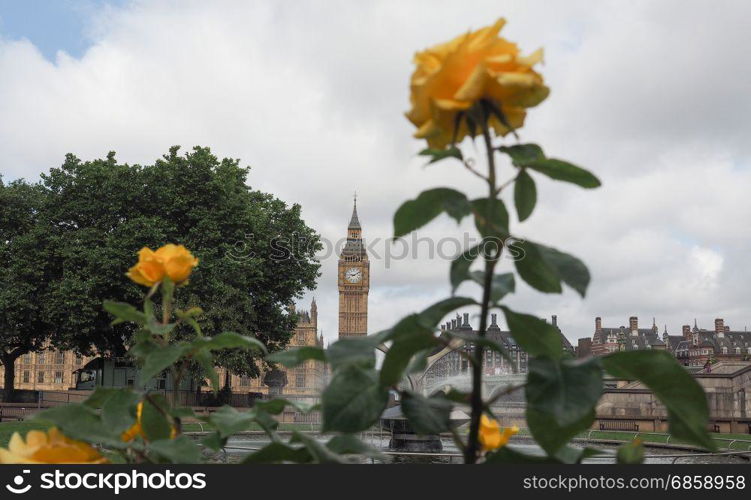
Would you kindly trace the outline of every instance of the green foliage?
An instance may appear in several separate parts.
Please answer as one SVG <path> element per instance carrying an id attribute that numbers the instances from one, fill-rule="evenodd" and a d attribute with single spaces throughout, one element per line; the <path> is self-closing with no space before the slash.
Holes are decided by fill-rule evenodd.
<path id="1" fill-rule="evenodd" d="M 5 184 L 0 179 L 0 268 L 0 362 L 5 368 L 4 384 L 7 397 L 12 397 L 15 373 L 14 366 L 16 359 L 25 353 L 40 349 L 56 333 L 56 325 L 50 318 L 51 296 L 54 287 L 49 278 L 55 271 L 53 256 L 57 250 L 50 232 L 43 219 L 43 210 L 45 203 L 45 191 L 42 185 L 16 181 Z"/>
<path id="2" fill-rule="evenodd" d="M 575 184 L 585 188 L 595 188 L 601 185 L 599 180 L 592 174 L 586 170 L 565 161 L 549 158 L 545 156 L 541 148 L 535 144 L 520 144 L 511 146 L 504 146 L 497 149 L 506 154 L 511 158 L 513 165 L 521 169 L 531 169 L 543 174 L 553 179 Z"/>
<path id="3" fill-rule="evenodd" d="M 606 371 L 616 377 L 640 381 L 651 390 L 668 410 L 670 432 L 674 437 L 700 446 L 712 451 L 717 447 L 709 435 L 707 428 L 709 412 L 706 396 L 703 390 L 693 377 L 667 352 L 658 350 L 645 350 L 613 353 L 603 358 L 602 363 Z"/>
<path id="4" fill-rule="evenodd" d="M 534 180 L 525 169 L 521 169 L 518 174 L 514 186 L 514 200 L 518 215 L 519 221 L 522 222 L 528 218 L 532 213 L 535 207 L 537 199 L 537 192 Z"/>
<path id="5" fill-rule="evenodd" d="M 237 160 L 216 158 L 208 148 L 195 148 L 184 155 L 175 147 L 153 164 L 140 166 L 118 163 L 113 153 L 102 159 L 83 161 L 69 154 L 62 165 L 43 175 L 40 232 L 48 244 L 37 240 L 28 257 L 48 264 L 39 267 L 49 284 L 38 288 L 49 291 L 44 302 L 54 344 L 60 347 L 123 356 L 125 349 L 122 338 L 131 339 L 140 324 L 118 321 L 113 326 L 110 311 L 101 307 L 103 300 L 135 305 L 141 302 L 141 288 L 122 276 L 133 263 L 137 251 L 145 246 L 156 248 L 167 242 L 184 243 L 201 261 L 187 285 L 181 287 L 174 309 L 186 312 L 172 334 L 180 338 L 194 336 L 195 323 L 208 335 L 226 331 L 256 338 L 272 352 L 285 348 L 297 319 L 286 312 L 286 306 L 305 289 L 314 287 L 320 265 L 313 258 L 320 247 L 319 238 L 301 219 L 299 205 L 289 205 L 267 194 L 248 188 L 249 169 L 241 166 Z M 261 351 L 235 348 L 218 351 L 214 362 L 239 374 L 257 377 Z M 206 311 L 203 315 L 195 309 L 200 304 Z M 47 256 L 45 248 L 56 249 Z"/>
<path id="6" fill-rule="evenodd" d="M 513 273 L 505 273 L 501 274 L 493 275 L 490 284 L 490 299 L 492 303 L 500 302 L 506 295 L 515 291 L 515 278 Z M 475 271 L 470 273 L 471 280 L 484 287 L 485 283 L 485 274 L 481 271 Z"/>
<path id="7" fill-rule="evenodd" d="M 472 210 L 474 214 L 476 228 L 482 237 L 493 239 L 490 241 L 504 241 L 509 235 L 509 214 L 502 200 L 493 198 L 483 198 L 471 201 Z"/>
<path id="8" fill-rule="evenodd" d="M 552 359 L 541 356 L 530 359 L 526 390 L 527 409 L 526 413 L 528 426 L 539 444 L 552 456 L 573 437 L 581 431 L 590 427 L 595 415 L 594 410 L 602 392 L 602 371 L 598 358 L 581 362 L 565 359 Z"/>
<path id="9" fill-rule="evenodd" d="M 417 433 L 424 434 L 439 434 L 450 430 L 450 416 L 453 406 L 450 400 L 441 394 L 437 394 L 428 398 L 411 391 L 404 391 L 402 394 L 402 400 L 401 407 L 404 414 L 409 420 L 412 427 Z"/>
<path id="10" fill-rule="evenodd" d="M 394 237 L 400 237 L 425 225 L 444 212 L 459 222 L 470 213 L 470 205 L 465 195 L 451 188 L 435 188 L 421 193 L 416 199 L 405 202 L 397 211 L 394 216 Z"/>
<path id="11" fill-rule="evenodd" d="M 511 332 L 515 341 L 531 356 L 545 356 L 552 359 L 560 359 L 563 355 L 563 349 L 558 332 L 554 327 L 543 320 L 531 315 L 515 312 L 505 306 L 499 306 L 504 313 Z"/>
<path id="12" fill-rule="evenodd" d="M 447 158 L 454 158 L 459 160 L 463 160 L 463 155 L 460 149 L 456 146 L 452 146 L 445 149 L 430 149 L 430 148 L 422 150 L 419 154 L 421 156 L 427 156 L 431 158 L 428 164 L 431 164 Z"/>
<path id="13" fill-rule="evenodd" d="M 528 241 L 521 241 L 515 245 L 523 252 L 523 256 L 515 261 L 516 270 L 524 281 L 537 290 L 547 293 L 562 293 L 561 282 L 568 285 L 584 297 L 590 280 L 590 275 L 585 265 L 577 258 L 553 248 Z"/>
<path id="14" fill-rule="evenodd" d="M 321 398 L 323 423 L 323 430 L 351 433 L 364 431 L 377 422 L 388 401 L 388 389 L 378 382 L 378 371 L 353 364 L 349 364 L 336 371 L 329 384 L 324 391 Z"/>

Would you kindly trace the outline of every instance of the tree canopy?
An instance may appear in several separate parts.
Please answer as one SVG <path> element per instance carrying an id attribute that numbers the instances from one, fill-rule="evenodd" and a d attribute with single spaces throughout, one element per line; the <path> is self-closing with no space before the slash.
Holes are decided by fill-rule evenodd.
<path id="1" fill-rule="evenodd" d="M 69 153 L 61 167 L 51 169 L 37 186 L 19 182 L 16 190 L 38 192 L 42 200 L 34 220 L 24 224 L 45 243 L 19 258 L 36 274 L 44 272 L 47 284 L 37 290 L 45 294 L 37 310 L 25 309 L 27 323 L 42 321 L 54 346 L 86 353 L 122 355 L 133 332 L 127 324 L 111 326 L 112 316 L 101 307 L 104 300 L 138 303 L 142 290 L 123 275 L 136 260 L 138 250 L 144 246 L 154 248 L 170 242 L 186 245 L 200 261 L 192 279 L 179 294 L 182 308 L 200 304 L 206 313 L 199 322 L 207 335 L 228 331 L 255 336 L 273 351 L 286 347 L 296 320 L 286 307 L 306 289 L 314 289 L 320 264 L 313 258 L 320 246 L 319 237 L 301 218 L 301 206 L 289 206 L 271 195 L 251 189 L 246 183 L 250 168 L 241 167 L 238 159 L 219 159 L 207 148 L 195 147 L 193 151 L 180 156 L 174 147 L 152 165 L 131 165 L 118 163 L 113 152 L 102 159 L 83 161 Z M 229 353 L 220 358 L 220 364 L 239 374 L 254 376 L 259 372 L 251 353 Z M 10 213 L 2 218 L 24 218 Z M 15 280 L 6 273 L 2 279 Z"/>

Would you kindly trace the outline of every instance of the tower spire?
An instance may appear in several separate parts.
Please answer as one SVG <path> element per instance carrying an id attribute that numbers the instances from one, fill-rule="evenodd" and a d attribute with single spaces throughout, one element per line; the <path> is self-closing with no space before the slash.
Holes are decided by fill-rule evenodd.
<path id="1" fill-rule="evenodd" d="M 357 204 L 356 206 L 357 196 L 355 192 L 354 197 L 353 212 L 349 224 L 348 229 L 361 229 L 361 227 L 357 211 Z"/>

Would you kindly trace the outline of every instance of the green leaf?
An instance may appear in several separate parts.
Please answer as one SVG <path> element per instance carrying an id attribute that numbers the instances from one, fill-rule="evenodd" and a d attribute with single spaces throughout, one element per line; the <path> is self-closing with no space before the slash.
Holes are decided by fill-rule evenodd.
<path id="1" fill-rule="evenodd" d="M 131 305 L 126 303 L 111 301 L 104 301 L 103 306 L 105 310 L 113 315 L 117 318 L 113 323 L 118 323 L 127 321 L 130 322 L 134 322 L 140 325 L 146 324 L 147 320 L 146 315 Z"/>
<path id="2" fill-rule="evenodd" d="M 567 427 L 581 420 L 594 409 L 602 394 L 602 369 L 599 362 L 599 358 L 593 358 L 583 361 L 578 361 L 566 359 L 560 360 L 555 360 L 544 357 L 538 357 L 529 359 L 526 389 L 526 397 L 527 405 L 532 407 L 537 411 L 549 414 L 557 427 Z"/>
<path id="3" fill-rule="evenodd" d="M 418 320 L 422 326 L 433 330 L 443 318 L 450 313 L 460 308 L 478 304 L 474 299 L 466 297 L 452 297 L 438 302 L 428 307 L 419 314 Z"/>
<path id="4" fill-rule="evenodd" d="M 123 432 L 135 423 L 136 419 L 136 406 L 140 400 L 139 395 L 129 390 L 121 389 L 111 395 L 103 404 L 101 417 L 103 425 L 115 432 Z"/>
<path id="5" fill-rule="evenodd" d="M 121 448 L 127 446 L 121 441 L 119 433 L 103 424 L 100 415 L 90 406 L 76 403 L 53 407 L 33 415 L 33 420 L 41 420 L 52 423 L 70 438 L 84 441 L 104 444 L 110 447 Z"/>
<path id="6" fill-rule="evenodd" d="M 644 447 L 641 441 L 639 439 L 626 443 L 618 447 L 617 452 L 617 463 L 622 464 L 641 464 L 644 460 Z"/>
<path id="7" fill-rule="evenodd" d="M 476 227 L 483 237 L 504 240 L 508 237 L 509 231 L 509 214 L 502 200 L 490 198 L 473 199 L 471 205 L 475 220 Z"/>
<path id="8" fill-rule="evenodd" d="M 393 340 L 392 344 L 385 356 L 381 369 L 380 377 L 381 385 L 388 387 L 396 384 L 401 381 L 402 377 L 412 358 L 417 353 L 439 345 L 439 341 L 434 334 L 433 329 L 425 327 L 422 323 L 418 314 L 413 314 L 404 318 L 392 329 L 388 339 Z"/>
<path id="9" fill-rule="evenodd" d="M 254 420 L 254 415 L 250 412 L 238 410 L 229 406 L 223 406 L 216 411 L 210 414 L 205 420 L 214 426 L 217 430 L 221 438 L 226 438 L 239 432 L 247 430 Z"/>
<path id="10" fill-rule="evenodd" d="M 531 455 L 523 452 L 515 447 L 507 445 L 493 452 L 487 454 L 483 464 L 542 464 L 561 463 L 557 460 L 547 456 Z"/>
<path id="11" fill-rule="evenodd" d="M 326 445 L 329 450 L 339 455 L 360 455 L 374 458 L 385 459 L 385 454 L 365 443 L 353 435 L 349 434 L 344 434 L 342 435 L 338 435 L 329 440 Z"/>
<path id="12" fill-rule="evenodd" d="M 470 213 L 470 206 L 465 194 L 450 188 L 435 188 L 421 193 L 416 199 L 407 201 L 402 204 L 394 215 L 394 237 L 397 238 L 404 235 L 425 225 L 444 212 L 459 222 Z"/>
<path id="13" fill-rule="evenodd" d="M 366 368 L 374 368 L 376 360 L 375 355 L 375 350 L 380 343 L 380 339 L 376 336 L 364 336 L 362 337 L 347 337 L 341 338 L 329 346 L 326 352 L 326 357 L 330 363 L 331 367 L 335 370 L 347 364 L 357 364 Z"/>
<path id="14" fill-rule="evenodd" d="M 151 395 L 143 401 L 143 408 L 141 418 L 141 426 L 146 436 L 149 441 L 157 441 L 163 439 L 169 439 L 172 432 L 172 426 L 166 415 L 168 405 L 166 405 L 162 398 L 156 397 L 156 395 Z"/>
<path id="15" fill-rule="evenodd" d="M 96 387 L 93 393 L 82 403 L 93 408 L 101 408 L 109 398 L 121 390 L 116 388 L 102 387 Z"/>
<path id="16" fill-rule="evenodd" d="M 301 433 L 297 431 L 293 431 L 290 441 L 290 443 L 300 443 L 305 446 L 312 457 L 315 463 L 347 463 L 344 459 L 321 443 L 314 437 Z"/>
<path id="17" fill-rule="evenodd" d="M 706 396 L 701 386 L 677 361 L 670 353 L 660 350 L 641 350 L 617 352 L 602 358 L 602 364 L 606 371 L 615 377 L 630 380 L 638 380 L 649 388 L 667 409 L 671 434 L 678 439 L 682 439 L 712 451 L 717 447 L 706 430 L 709 419 L 709 411 Z"/>
<path id="18" fill-rule="evenodd" d="M 201 451 L 194 440 L 184 435 L 171 439 L 163 439 L 154 441 L 149 444 L 149 450 L 172 463 L 181 464 L 195 464 L 201 462 Z"/>
<path id="19" fill-rule="evenodd" d="M 535 182 L 525 169 L 521 169 L 516 178 L 514 186 L 514 200 L 519 220 L 521 222 L 527 219 L 532 213 L 535 207 L 537 199 L 537 194 Z"/>
<path id="20" fill-rule="evenodd" d="M 202 438 L 200 442 L 204 446 L 214 451 L 219 451 L 226 445 L 227 439 L 221 437 L 219 432 L 211 432 Z"/>
<path id="21" fill-rule="evenodd" d="M 598 178 L 588 171 L 565 161 L 550 158 L 548 159 L 539 159 L 524 163 L 524 167 L 534 170 L 556 180 L 572 183 L 584 188 L 598 188 L 601 184 Z"/>
<path id="22" fill-rule="evenodd" d="M 140 373 L 140 383 L 145 386 L 152 378 L 173 365 L 190 349 L 190 346 L 182 342 L 171 344 L 154 350 L 146 357 Z"/>
<path id="23" fill-rule="evenodd" d="M 299 347 L 291 348 L 285 350 L 276 352 L 269 355 L 265 358 L 269 362 L 281 364 L 286 367 L 291 368 L 298 366 L 309 360 L 325 361 L 326 357 L 323 348 L 315 346 L 303 346 Z"/>
<path id="24" fill-rule="evenodd" d="M 513 243 L 516 247 L 522 251 L 522 255 L 514 261 L 517 271 L 524 281 L 537 290 L 547 293 L 562 293 L 561 280 L 584 297 L 590 280 L 589 271 L 580 259 L 546 246 L 528 241 Z"/>
<path id="25" fill-rule="evenodd" d="M 498 274 L 493 276 L 491 283 L 491 293 L 490 298 L 492 303 L 499 302 L 506 295 L 515 291 L 515 278 L 513 273 L 506 273 L 502 274 Z M 484 287 L 484 283 L 485 275 L 484 271 L 475 271 L 470 273 L 471 279 L 482 287 Z"/>
<path id="26" fill-rule="evenodd" d="M 431 158 L 428 165 L 439 161 L 448 158 L 455 158 L 461 161 L 463 160 L 463 156 L 461 150 L 455 146 L 452 146 L 446 149 L 425 149 L 418 153 L 421 156 L 428 156 Z"/>
<path id="27" fill-rule="evenodd" d="M 378 373 L 373 369 L 366 369 L 356 365 L 346 365 L 335 373 L 322 395 L 323 432 L 336 431 L 351 433 L 364 431 L 378 421 L 388 401 L 388 390 L 378 383 Z"/>
<path id="28" fill-rule="evenodd" d="M 540 146 L 532 143 L 526 144 L 518 144 L 510 146 L 504 146 L 497 148 L 502 152 L 508 154 L 512 161 L 515 166 L 523 166 L 532 161 L 543 159 L 545 159 L 545 156 Z"/>
<path id="29" fill-rule="evenodd" d="M 260 464 L 271 463 L 309 463 L 313 461 L 313 458 L 308 450 L 304 447 L 293 447 L 278 441 L 274 441 L 255 452 L 248 455 L 239 462 L 245 464 L 252 464 L 256 463 Z"/>
<path id="30" fill-rule="evenodd" d="M 591 409 L 583 418 L 566 426 L 559 426 L 552 414 L 539 411 L 529 405 L 526 410 L 526 416 L 527 424 L 535 440 L 549 455 L 553 456 L 558 452 L 575 436 L 580 432 L 590 427 L 594 421 L 595 417 L 595 410 Z"/>
<path id="31" fill-rule="evenodd" d="M 585 188 L 595 188 L 600 186 L 600 181 L 592 174 L 588 171 L 563 160 L 559 160 L 546 157 L 540 147 L 535 144 L 521 144 L 508 147 L 500 147 L 499 151 L 506 153 L 510 156 L 514 165 L 519 168 L 529 168 L 539 172 L 553 179 L 573 183 Z"/>
<path id="32" fill-rule="evenodd" d="M 440 394 L 427 398 L 417 393 L 409 391 L 402 391 L 402 399 L 401 408 L 404 414 L 409 420 L 410 426 L 419 434 L 438 434 L 449 431 L 451 427 L 450 422 L 450 416 L 453 406 L 452 402 Z"/>
<path id="33" fill-rule="evenodd" d="M 218 350 L 239 348 L 248 350 L 253 349 L 260 351 L 265 354 L 267 351 L 266 347 L 262 342 L 255 338 L 243 335 L 233 332 L 223 332 L 213 337 L 201 337 L 194 340 L 192 344 L 196 349 L 208 349 L 212 351 Z"/>
<path id="34" fill-rule="evenodd" d="M 503 311 L 511 332 L 512 337 L 522 349 L 532 356 L 546 356 L 552 359 L 560 359 L 563 355 L 563 346 L 560 339 L 560 335 L 557 329 L 543 320 L 531 315 L 515 312 L 504 305 L 499 308 Z"/>
<path id="35" fill-rule="evenodd" d="M 452 287 L 452 295 L 462 282 L 470 278 L 469 270 L 473 263 L 481 253 L 482 244 L 479 244 L 468 249 L 452 261 L 450 271 L 450 280 Z"/>

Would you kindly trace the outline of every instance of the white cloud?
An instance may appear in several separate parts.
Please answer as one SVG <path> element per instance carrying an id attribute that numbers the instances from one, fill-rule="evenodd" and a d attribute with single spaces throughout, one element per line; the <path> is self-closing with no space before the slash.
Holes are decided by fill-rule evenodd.
<path id="1" fill-rule="evenodd" d="M 55 62 L 46 61 L 29 41 L 0 40 L 0 149 L 4 176 L 31 178 L 60 162 L 67 151 L 89 159 L 116 149 L 119 159 L 133 163 L 151 162 L 174 144 L 211 146 L 217 154 L 241 159 L 252 167 L 250 185 L 302 205 L 305 219 L 331 241 L 342 237 L 351 209 L 351 193 L 357 188 L 365 235 L 371 240 L 390 236 L 392 215 L 399 203 L 422 189 L 446 184 L 479 190 L 474 178 L 448 164 L 423 169 L 413 155 L 422 145 L 410 139 L 411 127 L 402 115 L 407 105 L 407 83 L 414 51 L 505 15 L 510 22 L 504 32 L 529 52 L 542 45 L 546 50 L 545 75 L 553 90 L 550 99 L 531 113 L 522 139 L 542 142 L 550 154 L 575 161 L 594 170 L 603 180 L 603 188 L 592 192 L 540 179 L 540 207 L 522 233 L 580 255 L 590 266 L 594 282 L 585 302 L 568 292 L 561 296 L 542 296 L 523 286 L 513 305 L 545 315 L 556 314 L 571 339 L 591 334 L 594 315 L 619 326 L 635 313 L 645 322 L 655 316 L 673 332 L 695 315 L 707 325 L 718 315 L 737 328 L 749 321 L 746 290 L 751 274 L 745 260 L 751 251 L 747 186 L 751 185 L 748 147 L 751 70 L 746 63 L 751 36 L 743 23 L 751 8 L 743 2 L 592 2 L 368 2 L 135 2 L 123 8 L 107 8 L 93 13 L 90 29 L 93 45 L 79 60 L 60 52 Z M 373 332 L 447 294 L 448 261 L 428 258 L 423 250 L 417 259 L 373 260 L 370 327 Z M 330 339 L 337 335 L 335 260 L 327 260 L 316 297 L 325 334 Z M 419 234 L 436 240 L 472 227 L 441 219 Z M 467 284 L 462 293 L 477 292 Z"/>

